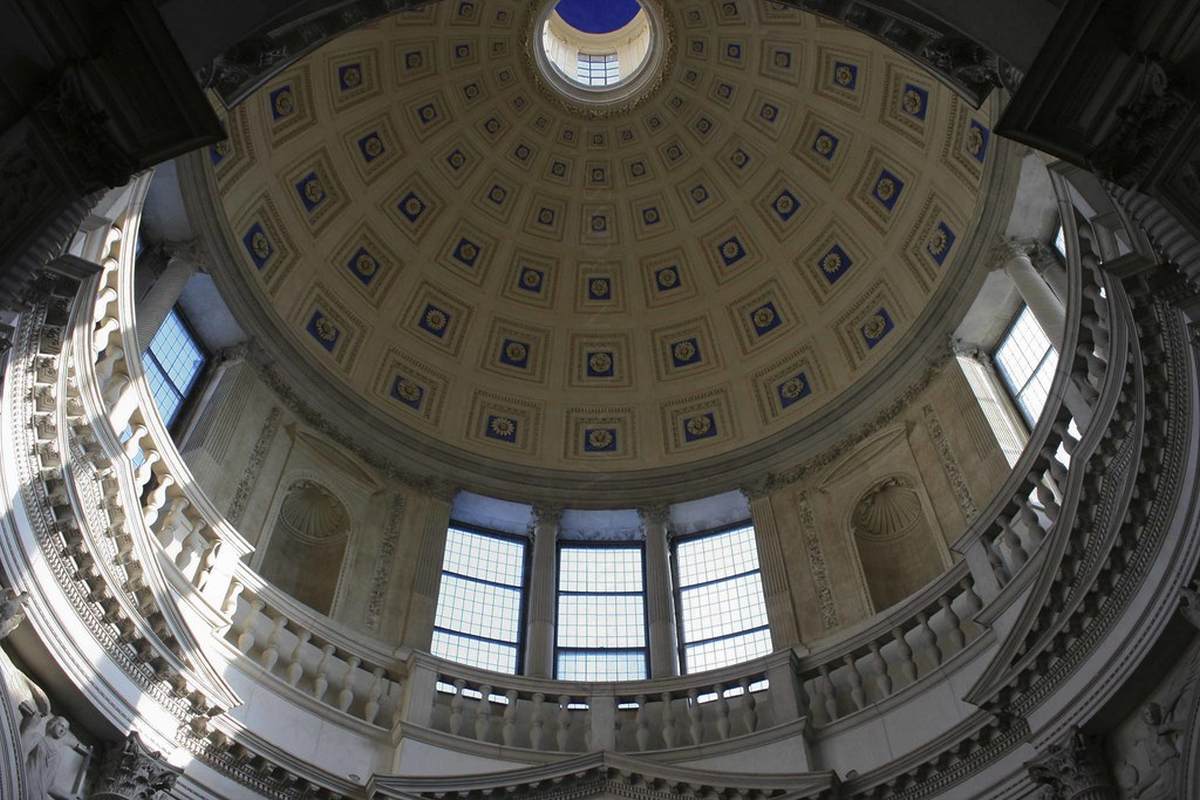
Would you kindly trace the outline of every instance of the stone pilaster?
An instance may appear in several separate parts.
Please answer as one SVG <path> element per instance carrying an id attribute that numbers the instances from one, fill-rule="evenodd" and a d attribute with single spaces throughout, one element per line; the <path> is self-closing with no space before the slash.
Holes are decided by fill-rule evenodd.
<path id="1" fill-rule="evenodd" d="M 646 594 L 651 678 L 670 677 L 679 673 L 678 640 L 673 597 L 674 584 L 670 563 L 669 536 L 669 509 L 666 505 L 639 509 L 645 540 L 646 576 Z"/>
<path id="2" fill-rule="evenodd" d="M 1050 800 L 1115 800 L 1117 795 L 1106 764 L 1106 758 L 1101 738 L 1084 734 L 1077 728 L 1073 728 L 1058 742 L 1051 745 L 1034 759 L 1025 764 L 1033 781 L 1040 786 L 1049 787 L 1049 795 L 1042 794 Z"/>
<path id="3" fill-rule="evenodd" d="M 183 770 L 167 763 L 158 752 L 150 751 L 141 740 L 136 732 L 129 734 L 126 739 L 108 750 L 100 766 L 99 775 L 89 800 L 157 800 L 164 793 L 170 792 Z"/>
<path id="4" fill-rule="evenodd" d="M 533 552 L 529 581 L 528 612 L 525 645 L 525 673 L 532 676 L 547 678 L 554 676 L 555 621 L 557 554 L 557 538 L 562 512 L 562 507 L 544 506 L 533 509 L 535 516 L 531 533 Z"/>
<path id="5" fill-rule="evenodd" d="M 744 491 L 748 498 L 755 531 L 760 571 L 771 633 L 773 648 L 777 650 L 800 644 L 799 630 L 795 609 L 790 590 L 778 527 L 769 495 L 764 492 Z"/>
<path id="6" fill-rule="evenodd" d="M 430 494 L 425 501 L 426 508 L 421 534 L 421 542 L 403 640 L 404 644 L 415 649 L 426 651 L 430 649 L 440 587 L 441 571 L 450 516 L 451 498 L 447 493 Z"/>

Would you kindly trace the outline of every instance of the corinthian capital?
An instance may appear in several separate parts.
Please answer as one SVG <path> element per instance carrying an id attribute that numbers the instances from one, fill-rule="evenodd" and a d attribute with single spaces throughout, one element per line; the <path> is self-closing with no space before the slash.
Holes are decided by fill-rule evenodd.
<path id="1" fill-rule="evenodd" d="M 665 504 L 644 506 L 637 509 L 639 515 L 644 525 L 654 524 L 659 525 L 666 524 L 669 520 L 670 510 L 670 506 Z"/>
<path id="2" fill-rule="evenodd" d="M 561 520 L 564 509 L 561 505 L 540 504 L 533 507 L 533 523 L 535 527 L 539 525 L 553 525 L 557 526 Z"/>
<path id="3" fill-rule="evenodd" d="M 168 792 L 173 788 L 182 769 L 168 764 L 159 753 L 148 749 L 135 731 L 107 752 L 101 765 L 96 787 L 91 796 L 92 800 L 155 800 L 161 792 Z"/>
<path id="4" fill-rule="evenodd" d="M 1077 728 L 1072 728 L 1061 740 L 1051 745 L 1034 759 L 1025 764 L 1034 783 L 1049 788 L 1055 800 L 1104 800 L 1115 798 L 1114 787 L 1107 769 L 1103 746 L 1099 738 L 1084 734 Z"/>

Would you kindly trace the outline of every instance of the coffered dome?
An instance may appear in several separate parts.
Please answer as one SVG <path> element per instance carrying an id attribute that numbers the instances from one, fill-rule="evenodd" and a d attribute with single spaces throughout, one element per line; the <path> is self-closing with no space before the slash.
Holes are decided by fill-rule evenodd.
<path id="1" fill-rule="evenodd" d="M 310 381 L 306 398 L 405 442 L 422 457 L 497 471 L 536 466 L 550 474 L 614 474 L 719 461 L 845 413 L 853 406 L 889 400 L 863 388 L 888 360 L 945 337 L 956 298 L 979 269 L 980 227 L 994 182 L 1002 144 L 991 139 L 989 109 L 974 110 L 928 74 L 882 45 L 839 25 L 771 2 L 642 3 L 658 22 L 648 57 L 659 72 L 618 105 L 584 109 L 544 78 L 537 54 L 548 3 L 458 1 L 395 15 L 338 37 L 295 63 L 229 112 L 229 138 L 206 159 L 233 263 L 220 277 L 263 344 Z"/>

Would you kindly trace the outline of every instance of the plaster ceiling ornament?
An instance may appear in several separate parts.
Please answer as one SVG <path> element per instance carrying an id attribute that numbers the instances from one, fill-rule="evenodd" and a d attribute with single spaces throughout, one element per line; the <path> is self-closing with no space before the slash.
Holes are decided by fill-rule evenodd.
<path id="1" fill-rule="evenodd" d="M 203 159 L 221 213 L 225 252 L 213 271 L 247 328 L 305 385 L 300 395 L 326 416 L 338 413 L 364 433 L 368 426 L 465 477 L 542 470 L 568 481 L 601 473 L 617 476 L 703 464 L 736 483 L 720 462 L 801 442 L 800 430 L 832 431 L 851 410 L 890 401 L 866 383 L 898 372 L 888 360 L 926 347 L 956 323 L 946 311 L 988 265 L 975 257 L 983 221 L 1007 215 L 1007 195 L 992 182 L 1008 158 L 991 136 L 991 106 L 975 111 L 933 77 L 863 34 L 801 11 L 769 3 L 640 3 L 656 27 L 646 68 L 654 76 L 618 109 L 577 109 L 539 76 L 533 32 L 552 3 L 445 1 L 370 22 L 304 56 L 227 112 L 228 140 Z"/>

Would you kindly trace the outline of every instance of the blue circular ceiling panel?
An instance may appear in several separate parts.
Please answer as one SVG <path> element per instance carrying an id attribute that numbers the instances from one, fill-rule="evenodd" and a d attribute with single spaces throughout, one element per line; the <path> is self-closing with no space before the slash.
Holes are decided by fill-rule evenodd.
<path id="1" fill-rule="evenodd" d="M 554 9 L 563 20 L 577 30 L 588 34 L 603 34 L 618 30 L 628 24 L 640 10 L 639 0 L 559 0 Z"/>

